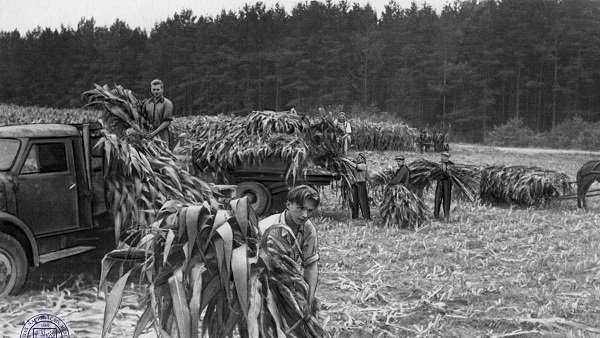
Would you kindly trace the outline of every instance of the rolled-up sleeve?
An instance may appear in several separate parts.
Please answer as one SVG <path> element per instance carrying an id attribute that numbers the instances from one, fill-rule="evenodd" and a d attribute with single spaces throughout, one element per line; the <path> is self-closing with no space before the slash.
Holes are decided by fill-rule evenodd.
<path id="1" fill-rule="evenodd" d="M 318 242 L 316 229 L 313 223 L 309 221 L 305 225 L 303 236 L 304 238 L 302 248 L 302 264 L 304 268 L 316 262 L 320 259 L 318 252 Z"/>
<path id="2" fill-rule="evenodd" d="M 171 121 L 173 118 L 173 103 L 169 100 L 165 99 L 164 104 L 164 110 L 163 117 L 163 121 Z"/>

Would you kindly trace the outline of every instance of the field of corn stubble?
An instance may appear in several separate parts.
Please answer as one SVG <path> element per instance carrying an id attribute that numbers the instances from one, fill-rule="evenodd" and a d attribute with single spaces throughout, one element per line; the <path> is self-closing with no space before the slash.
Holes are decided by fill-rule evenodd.
<path id="1" fill-rule="evenodd" d="M 349 210 L 341 210 L 338 198 L 333 189 L 325 188 L 323 204 L 315 220 L 319 233 L 321 259 L 318 295 L 322 302 L 319 318 L 331 337 L 600 337 L 600 233 L 600 203 L 592 197 L 588 202 L 589 212 L 578 211 L 573 199 L 544 209 L 524 209 L 475 205 L 465 202 L 455 203 L 452 207 L 450 223 L 434 221 L 416 231 L 381 228 L 378 215 L 371 224 L 350 220 Z M 99 337 L 102 329 L 104 300 L 96 297 L 101 252 L 48 264 L 32 272 L 21 295 L 0 302 L 0 331 L 3 337 L 16 337 L 24 321 L 34 313 L 49 311 L 61 317 L 70 327 L 76 337 Z M 451 159 L 456 163 L 498 165 L 533 165 L 565 172 L 573 178 L 578 167 L 590 158 L 590 154 L 548 153 L 511 153 L 478 146 L 454 146 Z M 130 284 L 109 336 L 116 337 L 131 336 L 139 314 L 135 286 Z M 394 152 L 368 152 L 368 159 L 372 169 L 392 166 Z M 416 153 L 406 153 L 408 162 L 423 156 Z M 432 190 L 425 194 L 427 205 L 432 205 Z M 425 159 L 438 161 L 437 154 L 424 154 Z M 377 206 L 371 205 L 372 213 L 376 215 Z M 144 336 L 153 337 L 155 332 L 150 331 Z"/>

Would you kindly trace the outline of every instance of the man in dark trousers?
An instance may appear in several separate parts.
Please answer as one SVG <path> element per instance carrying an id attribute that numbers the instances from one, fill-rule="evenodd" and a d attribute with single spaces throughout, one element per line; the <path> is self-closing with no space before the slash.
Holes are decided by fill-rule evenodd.
<path id="1" fill-rule="evenodd" d="M 347 161 L 355 168 L 355 181 L 352 186 L 352 200 L 351 205 L 352 219 L 358 219 L 359 206 L 361 210 L 364 220 L 371 220 L 366 182 L 368 173 L 367 171 L 366 158 L 364 153 L 360 153 L 355 161 Z"/>
<path id="2" fill-rule="evenodd" d="M 437 180 L 435 195 L 434 216 L 437 220 L 439 217 L 439 213 L 442 201 L 443 201 L 443 206 L 444 214 L 446 222 L 450 221 L 449 220 L 449 216 L 451 201 L 451 193 L 452 183 L 450 177 L 449 170 L 449 166 L 452 166 L 454 163 L 449 160 L 450 155 L 446 152 L 441 153 L 441 160 L 442 172 L 440 176 Z"/>
<path id="3" fill-rule="evenodd" d="M 392 185 L 401 184 L 408 188 L 410 183 L 410 170 L 405 164 L 405 160 L 404 156 L 398 155 L 400 156 L 395 157 L 398 167 L 394 176 L 389 184 Z"/>

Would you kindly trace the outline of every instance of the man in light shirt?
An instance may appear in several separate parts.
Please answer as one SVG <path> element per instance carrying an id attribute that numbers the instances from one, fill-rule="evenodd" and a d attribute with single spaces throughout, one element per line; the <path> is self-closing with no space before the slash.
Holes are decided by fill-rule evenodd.
<path id="1" fill-rule="evenodd" d="M 287 195 L 286 210 L 281 213 L 272 215 L 260 221 L 259 226 L 261 234 L 265 234 L 270 227 L 280 224 L 287 225 L 295 237 L 295 243 L 289 232 L 281 228 L 273 229 L 268 232 L 269 238 L 276 238 L 280 241 L 285 241 L 292 246 L 291 258 L 302 266 L 303 270 L 303 276 L 309 287 L 308 304 L 313 304 L 318 278 L 318 264 L 319 256 L 317 248 L 317 234 L 315 226 L 310 220 L 311 216 L 318 207 L 320 202 L 320 198 L 318 192 L 312 188 L 306 185 L 300 185 L 291 189 Z"/>
<path id="2" fill-rule="evenodd" d="M 339 128 L 344 132 L 344 136 L 342 137 L 343 147 L 343 155 L 347 155 L 349 147 L 351 143 L 351 137 L 352 129 L 350 124 L 347 120 L 346 116 L 344 112 L 340 112 L 338 116 L 337 123 Z"/>

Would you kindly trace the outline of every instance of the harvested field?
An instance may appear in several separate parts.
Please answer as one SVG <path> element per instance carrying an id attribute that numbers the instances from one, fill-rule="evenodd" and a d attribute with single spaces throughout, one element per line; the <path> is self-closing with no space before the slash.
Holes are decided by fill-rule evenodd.
<path id="1" fill-rule="evenodd" d="M 362 221 L 350 221 L 350 211 L 341 209 L 338 195 L 331 189 L 325 188 L 323 205 L 315 220 L 319 233 L 321 259 L 318 297 L 322 300 L 321 321 L 331 337 L 600 337 L 600 260 L 597 249 L 600 245 L 600 204 L 598 199 L 589 198 L 589 212 L 577 210 L 573 200 L 557 203 L 548 208 L 527 208 L 480 206 L 465 202 L 453 203 L 450 223 L 434 221 L 416 231 L 381 228 L 378 215 L 370 225 Z M 16 337 L 23 323 L 32 314 L 47 310 L 63 318 L 77 337 L 100 337 L 104 302 L 96 296 L 100 255 L 92 253 L 49 264 L 33 271 L 22 294 L 2 301 L 0 305 L 0 331 L 3 337 Z M 573 178 L 578 167 L 591 157 L 587 153 L 522 153 L 502 152 L 486 146 L 453 146 L 452 159 L 455 163 L 483 165 L 517 165 L 536 166 L 564 172 Z M 109 333 L 111 337 L 131 336 L 139 312 L 135 288 L 129 285 L 120 311 Z M 392 166 L 395 152 L 368 152 L 368 161 L 373 169 Z M 438 154 L 405 153 L 408 162 L 421 157 L 438 162 Z M 426 194 L 426 204 L 432 206 L 432 191 Z M 374 215 L 378 206 L 371 205 Z M 108 279 L 116 282 L 116 275 Z M 155 336 L 153 331 L 145 336 Z"/>

